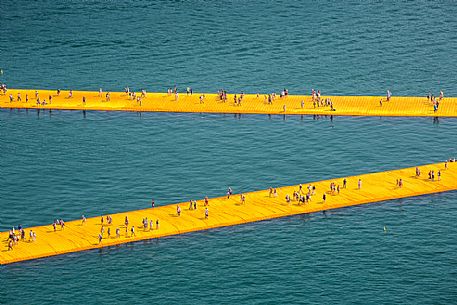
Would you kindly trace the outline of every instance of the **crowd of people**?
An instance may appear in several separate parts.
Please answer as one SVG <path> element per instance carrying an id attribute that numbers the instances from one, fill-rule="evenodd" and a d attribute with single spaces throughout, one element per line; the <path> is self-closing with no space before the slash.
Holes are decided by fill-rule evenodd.
<path id="1" fill-rule="evenodd" d="M 146 96 L 146 90 L 141 88 L 141 94 L 137 94 L 135 91 L 131 91 L 127 85 L 123 90 L 130 100 L 136 101 L 139 106 L 142 106 L 142 101 Z M 312 93 L 312 99 L 314 106 L 330 106 L 332 111 L 334 111 L 333 104 L 329 98 L 324 101 L 321 101 L 320 90 L 317 91 L 317 95 L 313 88 Z M 37 106 L 51 105 L 53 96 L 51 95 L 48 96 L 48 101 L 44 98 L 40 97 L 38 91 L 35 91 L 35 102 Z M 244 99 L 245 93 L 241 92 L 238 96 L 235 92 L 233 101 L 235 106 L 241 106 Z M 167 95 L 175 95 L 175 101 L 179 101 L 179 93 L 176 84 L 175 87 L 167 89 Z M 227 101 L 227 91 L 221 88 L 217 93 L 219 100 L 225 102 Z M 271 105 L 276 98 L 276 93 L 265 95 L 265 102 Z M 9 95 L 9 99 L 11 103 L 15 101 L 22 102 L 22 97 L 20 92 L 18 92 L 16 100 L 12 94 Z M 280 99 L 287 97 L 289 93 L 288 89 L 284 88 L 280 93 Z M 105 97 L 105 102 L 111 102 L 111 96 L 110 92 L 106 92 Z M 186 87 L 186 95 L 193 95 L 193 89 L 190 87 Z M 5 84 L 1 84 L 0 88 L 5 95 L 7 91 L 7 88 Z M 199 96 L 200 104 L 204 104 L 205 100 L 205 95 L 203 94 Z M 82 104 L 85 106 L 88 100 L 86 96 L 82 96 Z M 73 99 L 73 92 L 70 88 L 67 99 Z M 98 96 L 103 98 L 103 91 L 100 87 Z M 57 88 L 56 92 L 56 96 L 60 96 L 61 90 Z M 27 93 L 25 96 L 25 102 L 29 103 L 29 97 Z M 304 99 L 300 103 L 301 108 L 304 108 Z M 283 111 L 286 112 L 286 106 L 284 103 L 283 107 Z M 257 92 L 257 98 L 260 96 Z"/>
<path id="2" fill-rule="evenodd" d="M 329 107 L 331 111 L 336 111 L 333 102 L 330 98 L 322 98 L 321 90 L 311 89 L 311 102 L 314 108 L 321 107 Z M 124 92 L 130 100 L 136 101 L 137 105 L 142 106 L 142 102 L 146 95 L 146 89 L 140 89 L 140 93 L 130 90 L 130 87 L 126 86 Z M 438 111 L 440 104 L 444 98 L 444 93 L 441 89 L 438 97 L 436 97 L 430 92 L 426 96 L 428 101 L 432 103 L 434 112 Z M 42 105 L 51 105 L 52 103 L 53 96 L 49 95 L 47 101 L 45 97 L 40 97 L 38 91 L 35 91 L 35 101 L 37 106 Z M 233 94 L 233 106 L 242 106 L 245 94 L 246 93 L 242 92 L 239 94 Z M 25 101 L 27 104 L 29 101 L 29 97 L 27 93 L 24 100 L 19 92 L 15 98 L 12 93 L 8 96 L 11 103 L 15 101 L 20 102 Z M 224 89 L 219 89 L 217 93 L 218 100 L 224 102 L 228 101 L 228 92 Z M 167 88 L 167 95 L 174 95 L 174 100 L 179 101 L 179 93 L 178 88 L 175 84 L 174 88 Z M 272 105 L 276 98 L 276 93 L 274 92 L 269 94 L 264 95 L 264 100 L 265 104 Z M 384 101 L 390 102 L 392 98 L 392 92 L 388 89 L 387 91 L 385 99 L 380 99 L 379 103 L 382 108 Z M 279 97 L 282 99 L 286 98 L 289 94 L 289 90 L 285 88 L 279 92 Z M 0 91 L 5 95 L 8 91 L 6 84 L 0 84 Z M 105 92 L 105 102 L 111 102 L 111 96 L 110 92 Z M 191 87 L 187 87 L 185 91 L 186 95 L 193 95 L 193 90 Z M 201 104 L 205 104 L 205 95 L 201 94 L 199 98 Z M 87 100 L 87 96 L 82 96 L 82 104 L 86 106 Z M 103 98 L 103 91 L 100 87 L 98 97 Z M 68 100 L 69 99 L 73 98 L 73 91 L 69 90 Z M 300 108 L 304 108 L 305 104 L 304 100 L 300 100 Z M 57 89 L 57 96 L 60 96 L 61 89 Z M 283 106 L 283 112 L 286 112 L 286 103 Z M 257 92 L 257 98 L 259 98 L 259 94 Z"/>
<path id="3" fill-rule="evenodd" d="M 8 251 L 14 250 L 13 249 L 13 247 L 17 245 L 20 241 L 28 242 L 32 242 L 36 241 L 37 235 L 35 231 L 31 230 L 29 230 L 29 236 L 27 240 L 25 229 L 19 224 L 17 228 L 17 229 L 13 226 L 11 230 L 9 231 L 7 243 L 8 247 Z"/>
<path id="4" fill-rule="evenodd" d="M 301 183 L 298 187 L 298 190 L 293 190 L 292 196 L 286 193 L 285 200 L 287 203 L 291 203 L 292 201 L 296 201 L 298 205 L 307 204 L 311 202 L 314 195 L 316 195 L 316 186 L 311 184 L 307 185 L 306 190 Z M 322 203 L 325 203 L 327 198 L 327 194 L 334 195 L 340 194 L 341 188 L 339 184 L 338 185 L 334 182 L 331 182 L 329 186 L 329 191 L 323 193 L 322 198 Z M 269 193 L 269 197 L 277 197 L 277 192 L 276 188 L 271 188 L 270 186 Z M 342 188 L 346 188 L 347 184 L 346 178 L 344 178 L 342 182 L 343 186 Z"/>

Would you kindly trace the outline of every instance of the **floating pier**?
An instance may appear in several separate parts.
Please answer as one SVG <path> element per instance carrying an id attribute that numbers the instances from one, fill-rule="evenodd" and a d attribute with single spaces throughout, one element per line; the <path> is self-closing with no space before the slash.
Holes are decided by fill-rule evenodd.
<path id="1" fill-rule="evenodd" d="M 6 264 L 56 255 L 87 250 L 142 240 L 157 238 L 220 227 L 229 226 L 300 214 L 309 213 L 387 200 L 448 191 L 457 189 L 457 162 L 443 163 L 420 166 L 421 175 L 417 176 L 415 167 L 348 177 L 337 178 L 318 182 L 302 183 L 302 195 L 307 194 L 309 185 L 314 186 L 315 190 L 310 202 L 304 204 L 294 200 L 287 202 L 285 198 L 300 190 L 299 186 L 276 187 L 276 194 L 270 194 L 270 190 L 263 190 L 244 194 L 246 202 L 242 203 L 240 194 L 209 199 L 208 206 L 206 207 L 204 200 L 197 200 L 197 209 L 189 209 L 189 202 L 144 209 L 111 215 L 112 223 L 107 225 L 106 215 L 102 226 L 101 216 L 86 219 L 85 223 L 80 220 L 66 222 L 64 230 L 57 226 L 56 232 L 51 224 L 25 229 L 25 240 L 21 240 L 8 251 L 8 232 L 0 232 L 0 264 Z M 143 218 L 154 221 L 153 229 L 144 229 L 142 223 Z M 30 229 L 37 234 L 36 240 L 30 240 L 29 235 Z M 99 242 L 98 237 L 102 227 L 104 228 L 103 239 Z M 331 191 L 329 186 L 332 182 L 339 191 Z M 126 229 L 124 222 L 127 215 L 130 223 Z M 434 179 L 429 179 L 429 171 L 434 171 Z M 181 207 L 181 215 L 177 215 L 177 205 Z M 135 236 L 131 234 L 131 226 L 135 226 Z M 116 228 L 120 228 L 120 236 L 116 237 Z M 109 227 L 112 235 L 106 236 Z M 345 178 L 348 186 L 342 186 Z M 402 186 L 396 184 L 401 178 Z M 208 207 L 208 218 L 204 216 Z M 159 219 L 159 227 L 154 223 Z M 359 178 L 362 184 L 359 189 Z M 324 202 L 323 194 L 327 195 Z"/>
<path id="2" fill-rule="evenodd" d="M 61 91 L 59 96 L 55 90 L 32 90 L 10 89 L 4 94 L 0 94 L 0 108 L 71 110 L 124 111 L 147 112 L 231 113 L 248 114 L 312 115 L 365 116 L 412 116 L 435 117 L 457 117 L 457 98 L 446 97 L 439 101 L 438 111 L 434 111 L 433 102 L 424 97 L 393 97 L 387 102 L 385 97 L 377 96 L 322 96 L 321 100 L 331 99 L 332 106 L 315 104 L 310 96 L 290 95 L 283 97 L 277 97 L 269 103 L 267 94 L 245 94 L 240 104 L 234 102 L 234 94 L 228 94 L 226 101 L 222 101 L 217 94 L 209 94 L 193 93 L 192 95 L 184 93 L 175 94 L 159 93 L 147 93 L 145 97 L 141 97 L 141 92 L 134 98 L 123 92 L 110 92 L 108 99 L 105 93 L 82 91 L 73 91 L 71 95 L 69 91 Z M 21 101 L 17 97 L 19 92 Z M 237 100 L 241 96 L 237 93 Z M 13 101 L 9 101 L 12 94 Z M 36 92 L 38 92 L 38 100 L 36 96 Z M 37 104 L 39 98 L 41 104 Z"/>

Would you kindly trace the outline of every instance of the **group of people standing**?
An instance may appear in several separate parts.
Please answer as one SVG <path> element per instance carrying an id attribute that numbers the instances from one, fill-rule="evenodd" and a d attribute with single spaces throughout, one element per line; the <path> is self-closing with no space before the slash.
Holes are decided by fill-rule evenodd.
<path id="1" fill-rule="evenodd" d="M 289 203 L 293 201 L 297 201 L 298 205 L 310 203 L 312 200 L 312 196 L 316 195 L 316 186 L 311 184 L 308 185 L 305 191 L 301 183 L 298 190 L 294 190 L 291 197 L 288 193 L 285 197 L 286 202 Z M 335 195 L 340 193 L 341 188 L 339 184 L 338 185 L 334 182 L 331 182 L 329 186 L 329 191 L 323 193 L 322 199 L 322 203 L 325 203 L 327 198 L 327 194 Z M 270 198 L 272 193 L 276 198 L 276 189 L 270 188 Z M 347 184 L 346 178 L 342 180 L 343 186 L 342 188 L 346 188 Z M 361 181 L 359 178 L 359 190 L 361 187 Z"/>
<path id="2" fill-rule="evenodd" d="M 18 245 L 19 241 L 25 241 L 32 242 L 36 241 L 37 235 L 35 231 L 31 230 L 29 232 L 29 237 L 28 241 L 26 238 L 26 234 L 25 229 L 21 226 L 23 225 L 18 225 L 17 229 L 13 226 L 11 230 L 10 229 L 7 242 L 8 244 L 8 251 L 12 251 L 14 246 Z"/>
<path id="3" fill-rule="evenodd" d="M 432 102 L 433 106 L 434 112 L 437 112 L 441 101 L 442 101 L 444 97 L 444 93 L 441 89 L 440 92 L 438 99 L 430 92 L 427 95 L 427 100 L 431 102 Z"/>

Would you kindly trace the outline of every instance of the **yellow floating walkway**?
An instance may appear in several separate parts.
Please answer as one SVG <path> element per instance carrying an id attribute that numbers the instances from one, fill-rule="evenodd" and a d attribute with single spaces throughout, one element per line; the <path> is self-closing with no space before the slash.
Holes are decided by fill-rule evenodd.
<path id="1" fill-rule="evenodd" d="M 35 90 L 19 90 L 9 89 L 6 94 L 0 94 L 0 108 L 54 109 L 69 110 L 135 111 L 156 112 L 232 113 L 253 114 L 322 115 L 375 116 L 408 116 L 457 117 L 457 98 L 444 98 L 440 103 L 438 111 L 434 112 L 432 102 L 425 97 L 393 97 L 389 102 L 385 101 L 385 97 L 375 96 L 322 96 L 323 100 L 330 98 L 333 104 L 334 111 L 330 106 L 315 106 L 310 96 L 304 96 L 290 95 L 284 98 L 277 97 L 269 105 L 267 95 L 263 94 L 258 95 L 245 95 L 240 106 L 234 104 L 234 94 L 229 94 L 226 102 L 220 101 L 217 94 L 204 94 L 204 98 L 200 100 L 202 94 L 196 93 L 192 95 L 179 94 L 177 98 L 174 94 L 160 93 L 148 93 L 140 102 L 129 97 L 125 92 L 111 92 L 109 100 L 107 100 L 105 93 L 82 91 L 73 91 L 71 97 L 68 91 L 61 91 L 59 96 L 56 91 L 38 90 L 38 98 L 41 102 L 45 99 L 46 105 L 37 104 Z M 10 103 L 10 93 L 14 100 Z M 17 99 L 20 92 L 21 101 Z M 85 96 L 86 103 L 82 103 Z M 29 98 L 26 103 L 26 94 Z M 383 99 L 382 106 L 379 102 Z"/>
<path id="2" fill-rule="evenodd" d="M 81 220 L 67 222 L 63 230 L 58 227 L 56 231 L 49 225 L 26 229 L 26 239 L 13 246 L 13 250 L 8 250 L 8 232 L 0 233 L 1 248 L 0 253 L 0 264 L 4 264 L 33 259 L 136 241 L 173 235 L 219 227 L 229 226 L 298 214 L 308 213 L 386 200 L 447 191 L 457 189 L 457 163 L 451 162 L 447 166 L 443 163 L 420 166 L 421 175 L 417 178 L 415 168 L 411 168 L 347 177 L 347 188 L 343 188 L 343 178 L 303 184 L 303 193 L 308 192 L 308 185 L 316 186 L 316 190 L 310 202 L 299 205 L 298 201 L 286 202 L 285 197 L 299 190 L 299 186 L 289 186 L 277 188 L 277 196 L 271 195 L 268 189 L 245 194 L 245 203 L 241 202 L 240 195 L 210 199 L 208 208 L 209 218 L 205 219 L 205 208 L 203 199 L 197 202 L 197 209 L 189 210 L 189 203 L 178 204 L 182 208 L 181 216 L 177 215 L 177 204 L 121 213 L 112 215 L 113 223 L 109 225 L 104 221 L 104 233 L 102 242 L 98 243 L 98 235 L 101 231 L 101 217 L 90 218 L 83 224 Z M 142 219 L 154 220 L 153 230 L 143 230 Z M 340 192 L 330 192 L 330 185 L 333 182 L 341 187 Z M 28 240 L 30 229 L 37 233 L 36 241 Z M 428 179 L 428 174 L 432 169 L 435 173 L 435 180 Z M 125 229 L 124 220 L 127 215 L 129 220 L 128 230 Z M 402 188 L 396 185 L 397 178 L 404 182 Z M 115 236 L 116 227 L 121 230 L 120 238 Z M 131 236 L 130 229 L 135 225 L 135 236 Z M 108 227 L 111 231 L 111 237 L 107 236 Z M 359 178 L 363 184 L 358 188 Z M 159 219 L 159 228 L 154 223 Z M 323 198 L 325 192 L 327 198 L 324 203 Z"/>

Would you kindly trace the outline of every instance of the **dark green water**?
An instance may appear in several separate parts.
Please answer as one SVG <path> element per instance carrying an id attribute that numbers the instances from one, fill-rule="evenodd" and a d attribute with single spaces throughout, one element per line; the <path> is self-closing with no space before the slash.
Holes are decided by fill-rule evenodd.
<path id="1" fill-rule="evenodd" d="M 395 95 L 424 95 L 430 90 L 456 96 L 457 66 L 456 7 L 454 2 L 345 3 L 284 1 L 274 2 L 137 1 L 29 2 L 8 0 L 0 3 L 0 66 L 5 72 L 0 78 L 12 87 L 122 90 L 125 85 L 157 91 L 176 84 L 183 88 L 190 85 L 197 91 L 216 91 L 220 86 L 232 91 L 269 92 L 287 87 L 293 93 L 309 92 L 312 87 L 333 94 L 383 94 L 388 87 Z M 159 205 L 223 194 L 228 186 L 243 192 L 328 178 L 436 162 L 457 155 L 457 120 L 420 118 L 324 118 L 302 117 L 177 114 L 81 112 L 0 110 L 0 230 L 20 224 L 27 226 L 49 223 L 56 217 L 72 219 L 147 207 L 152 196 Z M 279 304 L 298 303 L 321 304 L 454 304 L 457 299 L 456 191 L 447 193 L 379 203 L 318 214 L 299 216 L 48 258 L 0 267 L 0 304 L 72 304 L 76 303 L 151 304 Z"/>

